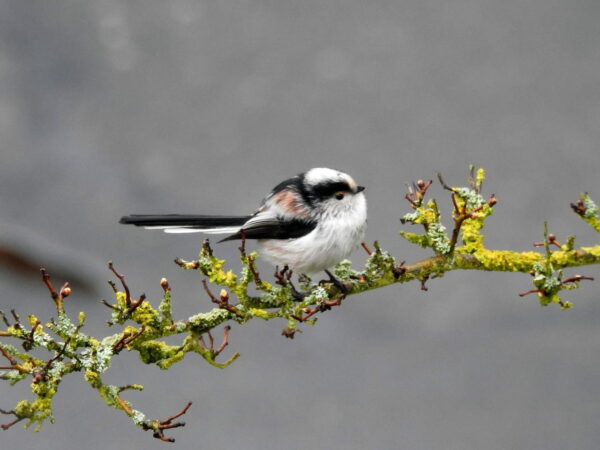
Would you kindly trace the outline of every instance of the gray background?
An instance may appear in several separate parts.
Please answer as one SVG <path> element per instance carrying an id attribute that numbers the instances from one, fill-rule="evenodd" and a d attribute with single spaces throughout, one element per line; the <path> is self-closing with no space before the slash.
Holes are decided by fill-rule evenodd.
<path id="1" fill-rule="evenodd" d="M 159 279 L 166 275 L 172 284 L 178 318 L 211 308 L 195 273 L 181 271 L 172 262 L 173 257 L 194 258 L 201 242 L 198 236 L 174 236 L 117 225 L 119 216 L 129 213 L 248 213 L 279 180 L 314 166 L 330 166 L 349 172 L 368 189 L 370 242 L 376 239 L 401 259 L 415 261 L 429 254 L 400 240 L 398 218 L 409 210 L 403 198 L 406 183 L 442 171 L 450 184 L 464 184 L 469 162 L 487 167 L 486 193 L 496 192 L 500 202 L 486 229 L 488 247 L 527 250 L 541 237 L 544 219 L 560 239 L 576 233 L 580 245 L 598 243 L 598 237 L 568 209 L 582 190 L 600 199 L 598 144 L 600 137 L 600 2 L 593 0 L 232 1 L 0 0 L 0 238 L 3 251 L 22 260 L 0 266 L 0 306 L 48 318 L 53 306 L 34 269 L 45 264 L 58 283 L 67 278 L 76 283 L 67 311 L 88 311 L 88 332 L 104 336 L 107 312 L 97 301 L 111 296 L 105 262 L 113 259 L 137 295 L 144 290 L 155 303 L 160 297 Z M 234 328 L 225 357 L 238 350 L 243 357 L 222 372 L 191 356 L 167 372 L 140 364 L 134 354 L 117 358 L 104 380 L 115 384 L 144 383 L 146 390 L 126 397 L 152 417 L 166 417 L 192 399 L 186 427 L 173 433 L 180 448 L 304 449 L 597 449 L 600 445 L 600 358 L 600 306 L 596 282 L 565 296 L 575 302 L 575 309 L 541 308 L 534 297 L 518 298 L 517 293 L 531 288 L 528 275 L 464 272 L 430 282 L 425 294 L 416 283 L 392 287 L 350 299 L 290 342 L 279 335 L 283 322 L 254 322 Z M 56 422 L 37 433 L 16 427 L 0 435 L 5 448 L 166 448 L 148 434 L 137 430 L 121 412 L 110 410 L 76 373 L 66 378 L 55 401 Z M 1 408 L 30 395 L 25 383 L 15 388 L 0 385 Z M 219 245 L 218 254 L 236 261 L 236 243 Z M 448 213 L 448 195 L 436 185 L 432 191 Z M 358 251 L 353 259 L 359 268 L 365 255 Z M 582 268 L 581 273 L 598 276 L 597 268 Z"/>

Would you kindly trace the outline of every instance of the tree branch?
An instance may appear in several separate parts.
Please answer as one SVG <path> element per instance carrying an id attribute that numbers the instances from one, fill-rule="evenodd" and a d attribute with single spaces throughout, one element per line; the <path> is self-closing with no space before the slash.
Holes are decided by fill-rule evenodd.
<path id="1" fill-rule="evenodd" d="M 110 281 L 115 297 L 115 304 L 103 301 L 111 315 L 110 325 L 122 328 L 116 333 L 102 338 L 93 338 L 81 332 L 85 322 L 85 314 L 80 312 L 75 323 L 65 311 L 64 300 L 72 292 L 67 282 L 56 291 L 46 270 L 41 268 L 42 279 L 56 307 L 58 319 L 45 325 L 33 315 L 29 315 L 29 327 L 12 311 L 13 323 L 0 311 L 0 317 L 6 328 L 0 331 L 0 337 L 21 340 L 24 352 L 9 344 L 0 341 L 0 354 L 7 364 L 0 367 L 0 378 L 13 384 L 30 377 L 34 401 L 23 400 L 9 411 L 0 411 L 14 416 L 14 420 L 2 426 L 4 430 L 25 419 L 25 427 L 35 424 L 37 430 L 47 420 L 52 421 L 52 400 L 67 373 L 80 372 L 108 406 L 120 410 L 143 430 L 152 430 L 155 438 L 168 442 L 175 440 L 165 436 L 164 431 L 185 425 L 174 421 L 188 411 L 191 401 L 178 413 L 164 420 L 150 420 L 122 397 L 125 390 L 142 390 L 143 386 L 132 384 L 119 387 L 105 384 L 100 376 L 109 369 L 111 360 L 124 350 L 137 352 L 143 364 L 154 364 L 166 370 L 190 353 L 199 355 L 217 369 L 227 367 L 240 356 L 236 352 L 224 363 L 215 360 L 230 344 L 231 325 L 224 326 L 222 341 L 216 350 L 211 331 L 228 321 L 243 324 L 254 318 L 285 320 L 286 326 L 281 334 L 292 339 L 301 323 L 315 323 L 317 315 L 340 305 L 344 298 L 394 284 L 418 281 L 424 291 L 426 282 L 454 270 L 477 270 L 531 274 L 533 288 L 518 295 L 535 293 L 541 305 L 557 304 L 565 310 L 573 305 L 560 297 L 561 291 L 576 289 L 581 281 L 594 279 L 583 275 L 564 276 L 563 269 L 600 263 L 600 245 L 575 248 L 573 235 L 560 240 L 544 228 L 544 241 L 533 244 L 544 252 L 487 249 L 481 231 L 497 200 L 493 194 L 486 200 L 481 193 L 485 172 L 472 166 L 467 187 L 451 187 L 438 176 L 444 188 L 450 192 L 454 223 L 452 234 L 448 236 L 435 200 L 425 201 L 432 183 L 421 180 L 411 184 L 406 198 L 412 211 L 401 218 L 403 223 L 419 225 L 424 231 L 422 235 L 401 230 L 400 235 L 410 242 L 431 250 L 433 255 L 413 263 L 398 262 L 376 242 L 363 247 L 368 256 L 363 269 L 355 270 L 349 261 L 343 261 L 334 267 L 330 280 L 316 283 L 306 277 L 300 277 L 301 296 L 291 281 L 291 270 L 276 271 L 272 284 L 262 279 L 255 266 L 257 253 L 247 254 L 244 239 L 240 248 L 241 271 L 238 275 L 226 268 L 226 262 L 216 256 L 207 240 L 203 244 L 198 259 L 193 261 L 174 260 L 182 269 L 199 271 L 203 275 L 202 286 L 216 308 L 181 320 L 173 320 L 172 288 L 166 278 L 159 281 L 164 295 L 156 309 L 143 294 L 134 301 L 124 276 L 110 262 L 108 268 L 122 285 L 122 292 Z M 600 233 L 599 209 L 586 193 L 571 205 L 576 214 Z M 51 356 L 42 360 L 30 352 L 35 349 L 46 350 Z M 163 338 L 182 335 L 182 341 L 176 345 L 167 344 Z M 206 280 L 222 288 L 218 298 L 213 294 Z M 255 293 L 248 293 L 251 282 Z"/>

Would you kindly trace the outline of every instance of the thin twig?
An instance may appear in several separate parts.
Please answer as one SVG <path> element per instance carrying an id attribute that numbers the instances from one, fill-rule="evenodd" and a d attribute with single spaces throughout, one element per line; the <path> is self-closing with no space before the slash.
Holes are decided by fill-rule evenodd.
<path id="1" fill-rule="evenodd" d="M 42 281 L 46 286 L 54 302 L 59 313 L 64 313 L 63 295 L 65 297 L 69 295 L 70 291 L 65 291 L 68 287 L 68 283 L 65 283 L 61 289 L 61 294 L 58 293 L 54 287 L 50 279 L 50 275 L 48 273 L 45 268 L 41 268 L 40 271 L 42 275 Z"/>
<path id="2" fill-rule="evenodd" d="M 135 334 L 131 335 L 128 333 L 124 333 L 122 337 L 113 345 L 113 351 L 116 355 L 136 339 L 143 334 L 145 330 L 145 326 L 143 325 Z"/>
<path id="3" fill-rule="evenodd" d="M 361 242 L 361 246 L 369 256 L 372 255 L 373 252 L 372 251 L 365 242 Z"/>
<path id="4" fill-rule="evenodd" d="M 15 420 L 6 424 L 4 424 L 0 425 L 0 426 L 3 430 L 7 430 L 8 429 L 25 418 L 26 417 L 18 417 L 15 411 L 13 410 L 7 411 L 0 409 L 0 413 L 7 415 L 13 415 L 17 418 Z"/>
<path id="5" fill-rule="evenodd" d="M 53 362 L 57 360 L 63 356 L 71 339 L 70 335 L 65 341 L 63 346 L 61 350 L 57 353 L 58 354 L 49 360 L 48 360 L 45 366 L 45 370 L 47 371 L 50 367 Z"/>
<path id="6" fill-rule="evenodd" d="M 186 261 L 181 258 L 177 258 L 173 261 L 179 266 L 185 269 L 190 269 L 194 270 L 198 268 L 199 266 L 199 261 L 195 260 L 196 261 Z"/>
<path id="7" fill-rule="evenodd" d="M 244 314 L 239 311 L 235 306 L 231 305 L 228 301 L 228 295 L 223 289 L 224 294 L 220 299 L 216 298 L 209 289 L 205 278 L 201 282 L 205 291 L 208 295 L 212 302 L 218 305 L 222 309 L 224 309 L 239 317 L 244 317 Z"/>
<path id="8" fill-rule="evenodd" d="M 0 347 L 0 351 L 5 358 L 9 361 L 12 366 L 14 366 L 18 365 L 18 361 L 4 349 L 5 348 Z"/>
<path id="9" fill-rule="evenodd" d="M 109 303 L 104 299 L 103 299 L 99 302 L 102 304 L 113 310 L 118 311 L 119 311 L 119 308 Z"/>
<path id="10" fill-rule="evenodd" d="M 218 349 L 215 352 L 215 356 L 219 355 L 229 343 L 228 341 L 229 335 L 231 328 L 232 327 L 228 325 L 224 327 L 223 338 L 222 342 Z"/>
<path id="11" fill-rule="evenodd" d="M 125 278 L 123 274 L 121 274 L 115 269 L 113 264 L 111 260 L 110 262 L 109 260 L 108 267 L 120 281 L 124 289 L 126 296 L 126 304 L 129 308 L 131 305 L 131 300 L 129 288 L 126 282 L 125 283 Z"/>

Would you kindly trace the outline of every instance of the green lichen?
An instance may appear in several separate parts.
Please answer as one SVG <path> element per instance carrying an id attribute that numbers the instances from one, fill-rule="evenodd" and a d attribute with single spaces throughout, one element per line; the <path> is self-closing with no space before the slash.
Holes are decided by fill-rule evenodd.
<path id="1" fill-rule="evenodd" d="M 180 352 L 180 346 L 173 346 L 160 341 L 150 340 L 137 345 L 136 344 L 136 349 L 142 362 L 146 364 L 150 364 L 159 362 L 163 360 L 171 358 Z"/>
<path id="2" fill-rule="evenodd" d="M 232 318 L 232 314 L 230 312 L 223 309 L 216 308 L 207 313 L 201 313 L 190 317 L 187 321 L 189 325 L 189 329 L 199 334 L 200 334 L 218 326 Z"/>
<path id="3" fill-rule="evenodd" d="M 254 317 L 260 318 L 264 320 L 268 320 L 274 317 L 273 313 L 268 312 L 264 309 L 258 308 L 249 308 L 248 312 Z"/>
<path id="4" fill-rule="evenodd" d="M 485 180 L 486 173 L 484 169 L 483 168 L 479 168 L 477 171 L 476 176 L 476 181 L 475 179 L 477 189 L 480 190 L 484 180 Z"/>
<path id="5" fill-rule="evenodd" d="M 57 320 L 44 325 L 32 314 L 23 324 L 15 314 L 15 323 L 10 325 L 3 314 L 6 330 L 0 330 L 0 337 L 19 340 L 24 351 L 10 344 L 0 343 L 6 363 L 0 378 L 13 384 L 25 379 L 31 379 L 30 390 L 35 398 L 18 402 L 13 409 L 13 415 L 38 429 L 46 421 L 52 421 L 52 400 L 67 374 L 79 371 L 109 407 L 124 411 L 141 429 L 158 430 L 158 421 L 150 421 L 120 395 L 126 390 L 142 390 L 140 385 L 117 386 L 105 384 L 100 376 L 110 369 L 113 358 L 123 351 L 137 352 L 141 362 L 155 365 L 165 370 L 185 358 L 187 354 L 198 355 L 215 368 L 225 368 L 240 356 L 237 352 L 223 362 L 220 354 L 226 342 L 207 334 L 219 326 L 231 321 L 242 324 L 254 318 L 265 320 L 280 319 L 285 323 L 284 335 L 291 338 L 304 325 L 316 323 L 317 314 L 339 304 L 344 297 L 333 282 L 315 282 L 304 276 L 299 285 L 306 294 L 300 302 L 294 297 L 292 287 L 281 278 L 276 285 L 262 280 L 255 265 L 258 254 L 241 252 L 242 269 L 238 274 L 227 268 L 226 261 L 215 256 L 206 241 L 196 262 L 177 262 L 183 269 L 194 270 L 225 290 L 218 308 L 180 320 L 173 320 L 171 291 L 165 279 L 161 284 L 165 293 L 156 309 L 149 300 L 128 300 L 125 292 L 116 292 L 111 310 L 112 326 L 120 328 L 115 334 L 99 339 L 84 334 L 85 314 L 80 312 L 75 323 L 63 309 L 63 301 L 56 301 Z M 600 264 L 600 245 L 576 248 L 574 236 L 569 236 L 560 248 L 550 247 L 546 229 L 544 252 L 486 249 L 482 232 L 486 220 L 493 212 L 494 196 L 487 201 L 480 194 L 486 171 L 472 167 L 468 187 L 444 187 L 452 192 L 454 211 L 454 228 L 450 240 L 435 200 L 423 200 L 429 184 L 417 183 L 410 196 L 412 211 L 403 217 L 402 222 L 420 226 L 423 234 L 401 231 L 401 235 L 411 243 L 433 250 L 435 255 L 412 264 L 399 263 L 376 242 L 363 268 L 356 268 L 346 259 L 332 269 L 336 278 L 345 284 L 348 296 L 394 284 L 419 280 L 422 284 L 453 270 L 477 270 L 530 273 L 534 293 L 542 305 L 557 304 L 565 310 L 573 304 L 560 298 L 562 291 L 576 289 L 585 277 L 564 275 L 563 269 L 590 264 Z M 575 209 L 591 226 L 600 231 L 599 208 L 585 193 Z M 180 345 L 168 345 L 163 339 L 175 335 L 184 335 Z M 45 359 L 37 356 L 45 351 L 49 354 Z M 227 327 L 223 340 L 229 334 Z"/>
<path id="6" fill-rule="evenodd" d="M 151 305 L 149 301 L 144 300 L 133 312 L 131 315 L 132 319 L 137 323 L 145 326 L 149 328 L 159 328 L 161 324 L 161 320 L 158 313 Z"/>
<path id="7" fill-rule="evenodd" d="M 173 323 L 172 311 L 171 298 L 171 290 L 167 288 L 164 292 L 163 298 L 160 304 L 158 310 L 162 316 L 162 320 L 166 322 L 165 323 L 169 324 Z"/>
<path id="8" fill-rule="evenodd" d="M 450 241 L 446 233 L 446 227 L 441 223 L 439 210 L 435 200 L 430 200 L 424 206 L 421 202 L 413 204 L 414 212 L 407 214 L 401 219 L 402 223 L 410 223 L 424 226 L 425 234 L 421 235 L 404 231 L 400 231 L 400 235 L 405 239 L 412 243 L 420 246 L 424 248 L 432 248 L 436 254 L 448 254 L 451 250 Z"/>
<path id="9" fill-rule="evenodd" d="M 585 193 L 580 195 L 580 199 L 583 204 L 583 214 L 580 214 L 583 220 L 591 226 L 595 231 L 600 232 L 600 219 L 598 214 L 600 211 L 600 207 L 591 199 L 587 193 Z"/>
<path id="10" fill-rule="evenodd" d="M 462 246 L 456 250 L 459 255 L 456 259 L 457 268 L 504 272 L 522 272 L 527 273 L 531 271 L 534 264 L 540 261 L 541 255 L 536 252 L 518 252 L 506 250 L 490 250 L 483 248 L 479 248 L 473 255 L 468 248 L 462 256 Z M 471 254 L 473 258 L 466 256 Z"/>
<path id="11" fill-rule="evenodd" d="M 53 423 L 54 419 L 52 412 L 52 396 L 56 393 L 56 389 L 52 388 L 48 388 L 47 383 L 40 383 L 38 384 L 32 384 L 32 391 L 37 394 L 37 398 L 32 402 L 25 400 L 19 401 L 13 409 L 15 416 L 20 419 L 27 419 L 24 428 L 28 428 L 35 424 L 34 431 L 39 431 L 46 419 Z"/>
<path id="12" fill-rule="evenodd" d="M 426 248 L 430 245 L 430 241 L 426 235 L 421 235 L 414 233 L 404 231 L 400 231 L 399 233 L 401 237 L 402 237 L 411 243 L 418 245 L 424 248 Z"/>
<path id="13" fill-rule="evenodd" d="M 17 403 L 14 409 L 16 417 L 31 417 L 33 414 L 33 410 L 31 404 L 28 400 L 22 400 Z"/>

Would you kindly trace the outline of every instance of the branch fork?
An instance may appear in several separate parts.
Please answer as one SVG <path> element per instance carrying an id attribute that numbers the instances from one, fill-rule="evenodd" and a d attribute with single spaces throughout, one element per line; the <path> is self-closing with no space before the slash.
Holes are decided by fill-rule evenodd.
<path id="1" fill-rule="evenodd" d="M 175 438 L 166 437 L 164 433 L 166 430 L 185 426 L 185 422 L 177 422 L 173 423 L 173 419 L 174 420 L 180 417 L 185 414 L 192 404 L 191 400 L 186 405 L 181 411 L 165 419 L 157 419 L 143 424 L 143 429 L 147 431 L 148 430 L 154 430 L 153 437 L 162 441 L 171 443 L 175 442 Z"/>
<path id="2" fill-rule="evenodd" d="M 0 426 L 3 430 L 7 430 L 22 420 L 26 418 L 24 417 L 19 417 L 19 415 L 17 415 L 16 411 L 13 410 L 7 411 L 0 409 L 0 413 L 6 415 L 13 415 L 17 418 L 11 422 L 4 424 L 0 425 Z"/>
<path id="3" fill-rule="evenodd" d="M 430 180 L 426 182 L 420 178 L 416 183 L 414 181 L 411 185 L 407 185 L 408 192 L 405 196 L 405 198 L 411 205 L 415 209 L 421 206 L 424 198 L 428 189 L 432 184 L 434 180 Z"/>
<path id="4" fill-rule="evenodd" d="M 241 312 L 234 306 L 229 303 L 229 294 L 223 289 L 221 290 L 219 298 L 215 297 L 212 293 L 208 287 L 206 279 L 203 279 L 201 282 L 205 291 L 213 303 L 218 304 L 219 308 L 224 309 L 236 316 L 243 318 L 246 316 Z"/>
<path id="5" fill-rule="evenodd" d="M 126 311 L 124 312 L 126 317 L 129 317 L 143 302 L 146 298 L 146 296 L 143 292 L 140 296 L 138 300 L 132 300 L 131 297 L 129 288 L 125 280 L 124 275 L 118 272 L 113 265 L 112 261 L 108 262 L 108 267 L 113 273 L 120 281 L 122 285 L 125 292 Z"/>
<path id="6" fill-rule="evenodd" d="M 213 359 L 213 360 L 230 344 L 228 343 L 231 326 L 228 325 L 223 328 L 223 336 L 222 341 L 219 347 L 215 351 L 214 346 L 214 339 L 210 331 L 206 333 L 208 336 L 209 342 L 209 346 L 207 347 L 202 334 L 199 339 L 200 346 L 204 349 L 210 351 Z"/>
<path id="7" fill-rule="evenodd" d="M 145 325 L 142 325 L 139 331 L 133 334 L 127 332 L 123 333 L 123 335 L 113 346 L 113 351 L 116 355 L 119 353 L 130 344 L 144 333 L 145 329 Z"/>
<path id="8" fill-rule="evenodd" d="M 15 358 L 7 351 L 4 348 L 0 347 L 0 353 L 7 359 L 10 364 L 9 366 L 0 366 L 0 370 L 16 370 L 22 373 L 29 373 L 29 370 L 26 369 L 22 367 L 19 363 L 16 358 Z"/>

